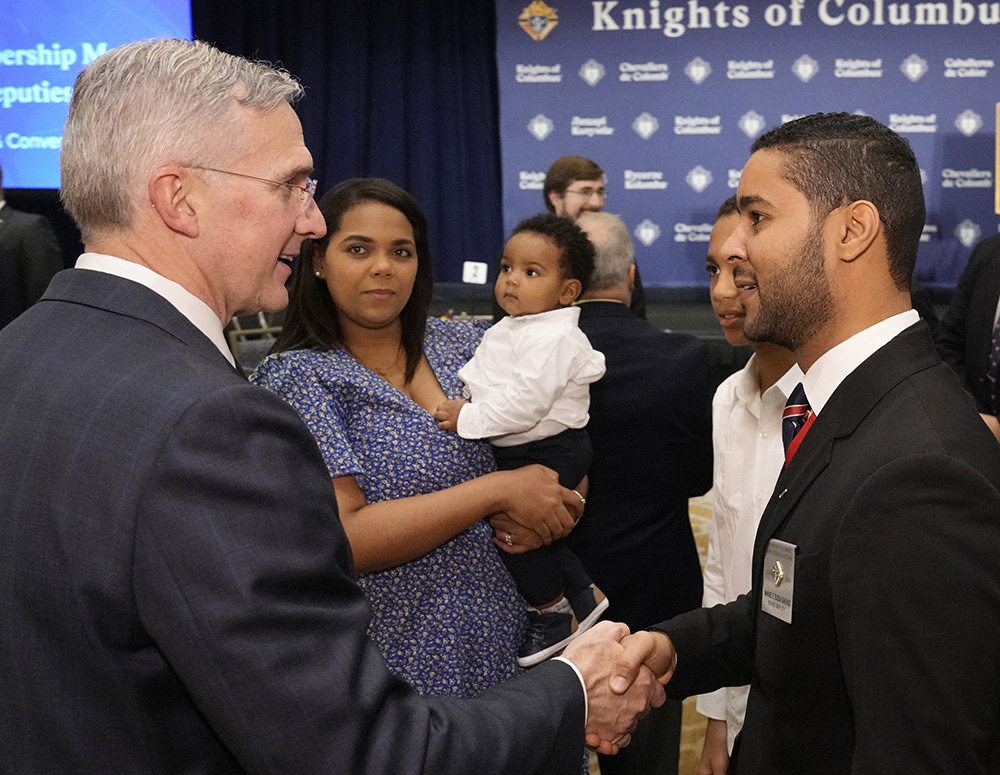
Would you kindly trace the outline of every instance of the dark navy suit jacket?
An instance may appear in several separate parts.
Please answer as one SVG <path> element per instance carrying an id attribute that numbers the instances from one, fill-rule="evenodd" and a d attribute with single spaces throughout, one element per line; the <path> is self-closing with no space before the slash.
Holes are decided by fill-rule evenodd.
<path id="1" fill-rule="evenodd" d="M 307 428 L 283 401 L 239 376 L 209 340 L 162 298 L 138 284 L 98 272 L 70 269 L 57 275 L 43 299 L 0 334 L 0 773 L 252 773 L 447 773 L 578 772 L 583 741 L 584 693 L 568 665 L 549 663 L 474 700 L 420 697 L 392 675 L 365 634 L 370 608 L 354 580 L 353 565 L 325 465 Z"/>
<path id="2" fill-rule="evenodd" d="M 701 605 L 702 592 L 701 568 L 688 514 L 688 498 L 708 491 L 712 481 L 711 396 L 707 346 L 691 335 L 666 333 L 633 315 L 623 303 L 591 301 L 581 304 L 580 328 L 606 359 L 606 375 L 590 386 L 590 420 L 587 428 L 594 451 L 586 511 L 567 541 L 610 601 L 607 618 L 627 623 L 633 631 Z"/>

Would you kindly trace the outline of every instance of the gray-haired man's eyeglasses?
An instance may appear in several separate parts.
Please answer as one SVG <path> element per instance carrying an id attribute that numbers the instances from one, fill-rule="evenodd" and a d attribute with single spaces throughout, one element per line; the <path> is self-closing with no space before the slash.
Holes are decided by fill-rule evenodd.
<path id="1" fill-rule="evenodd" d="M 187 165 L 192 169 L 196 169 L 241 177 L 271 184 L 277 186 L 284 186 L 294 193 L 298 194 L 299 198 L 303 201 L 304 211 L 308 211 L 317 189 L 318 181 L 307 176 L 305 186 L 262 178 L 242 173 L 225 170 L 194 165 Z"/>

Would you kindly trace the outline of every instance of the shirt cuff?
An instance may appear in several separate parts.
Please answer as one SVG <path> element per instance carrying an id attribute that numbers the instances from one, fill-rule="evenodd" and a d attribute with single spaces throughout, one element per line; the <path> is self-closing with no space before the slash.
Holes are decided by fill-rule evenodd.
<path id="1" fill-rule="evenodd" d="M 728 696 L 725 688 L 721 688 L 713 692 L 700 695 L 698 695 L 696 702 L 696 710 L 702 715 L 715 720 L 726 720 L 727 716 L 727 702 Z"/>
<path id="2" fill-rule="evenodd" d="M 463 405 L 460 410 L 456 424 L 456 432 L 461 438 L 468 439 L 477 439 L 484 438 L 483 431 L 483 420 L 478 406 L 474 406 L 471 402 Z"/>
<path id="3" fill-rule="evenodd" d="M 564 663 L 571 667 L 578 678 L 583 692 L 585 707 L 585 729 L 589 719 L 589 706 L 587 690 L 585 680 L 577 667 L 572 662 L 565 658 L 560 656 L 556 656 L 551 660 Z"/>

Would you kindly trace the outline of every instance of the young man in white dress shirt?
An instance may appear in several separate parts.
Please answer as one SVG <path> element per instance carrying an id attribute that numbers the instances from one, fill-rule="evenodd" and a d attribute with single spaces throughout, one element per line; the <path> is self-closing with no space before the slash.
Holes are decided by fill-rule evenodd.
<path id="1" fill-rule="evenodd" d="M 732 601 L 750 589 L 752 553 L 757 527 L 784 460 L 781 431 L 782 412 L 789 394 L 803 378 L 790 350 L 767 342 L 750 342 L 743 333 L 745 315 L 733 277 L 734 261 L 721 250 L 739 220 L 735 195 L 720 205 L 709 243 L 705 266 L 710 276 L 710 300 L 730 346 L 750 346 L 754 352 L 746 366 L 726 379 L 716 391 L 712 405 L 714 470 L 713 483 L 713 515 L 704 580 L 703 606 L 708 607 Z M 730 751 L 743 722 L 749 686 L 726 687 L 698 697 L 697 710 L 708 718 L 705 740 L 698 771 L 699 775 L 726 775 Z"/>

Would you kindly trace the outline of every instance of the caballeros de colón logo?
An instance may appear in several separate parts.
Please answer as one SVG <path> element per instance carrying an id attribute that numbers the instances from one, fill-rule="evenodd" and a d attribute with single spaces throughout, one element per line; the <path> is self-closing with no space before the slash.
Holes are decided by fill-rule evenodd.
<path id="1" fill-rule="evenodd" d="M 519 24 L 534 40 L 541 41 L 553 30 L 558 23 L 558 17 L 555 10 L 541 0 L 536 0 L 524 9 L 519 17 Z"/>

